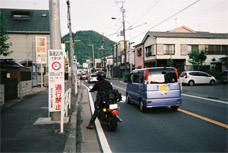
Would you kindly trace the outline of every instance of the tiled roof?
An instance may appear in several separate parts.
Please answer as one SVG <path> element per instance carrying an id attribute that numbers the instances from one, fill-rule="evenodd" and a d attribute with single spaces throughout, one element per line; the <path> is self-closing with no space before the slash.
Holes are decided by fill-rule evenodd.
<path id="1" fill-rule="evenodd" d="M 155 37 L 172 37 L 179 38 L 177 37 L 182 38 L 207 38 L 222 39 L 228 39 L 228 33 L 212 33 L 202 32 L 190 33 L 174 32 L 153 32 L 151 31 L 147 33 L 150 34 L 148 35 Z"/>
<path id="2" fill-rule="evenodd" d="M 50 10 L 30 10 L 12 9 L 1 9 L 1 13 L 3 13 L 6 19 L 7 25 L 7 31 L 10 33 L 19 33 L 17 32 L 24 33 L 26 32 L 31 33 L 50 33 L 49 11 Z"/>

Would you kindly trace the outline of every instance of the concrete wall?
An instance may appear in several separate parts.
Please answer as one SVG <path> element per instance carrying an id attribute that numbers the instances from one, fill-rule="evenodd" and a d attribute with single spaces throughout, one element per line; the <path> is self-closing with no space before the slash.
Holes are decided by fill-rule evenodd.
<path id="1" fill-rule="evenodd" d="M 18 60 L 32 60 L 35 64 L 36 62 L 36 47 L 35 40 L 36 36 L 39 36 L 46 37 L 47 45 L 47 50 L 50 49 L 50 36 L 47 34 L 42 35 L 40 34 L 8 34 L 9 38 L 9 42 L 12 42 L 12 46 L 10 48 L 13 52 L 13 53 L 6 57 L 2 57 L 1 55 L 1 59 L 12 58 Z"/>
<path id="2" fill-rule="evenodd" d="M 32 90 L 32 81 L 30 80 L 28 81 L 20 81 L 18 85 L 19 91 L 18 89 L 19 94 L 18 92 L 18 97 L 21 98 L 24 96 L 29 95 L 27 94 L 31 94 Z"/>

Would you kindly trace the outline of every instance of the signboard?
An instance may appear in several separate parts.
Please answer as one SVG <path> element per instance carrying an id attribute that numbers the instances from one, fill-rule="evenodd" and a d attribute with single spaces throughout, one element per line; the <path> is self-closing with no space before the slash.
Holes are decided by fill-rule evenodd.
<path id="1" fill-rule="evenodd" d="M 61 111 L 61 104 L 64 99 L 64 93 L 65 88 L 64 81 L 64 51 L 62 50 L 48 50 L 48 58 L 49 72 L 48 76 L 49 84 L 49 112 L 52 112 Z"/>
<path id="2" fill-rule="evenodd" d="M 36 40 L 36 60 L 37 64 L 46 64 L 47 62 L 47 50 L 46 52 L 47 48 L 46 41 L 46 37 L 38 37 L 37 35 Z"/>

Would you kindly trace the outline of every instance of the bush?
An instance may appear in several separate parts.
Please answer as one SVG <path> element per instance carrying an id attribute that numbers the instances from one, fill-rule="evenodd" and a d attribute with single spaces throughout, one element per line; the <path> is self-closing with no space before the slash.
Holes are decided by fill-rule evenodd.
<path id="1" fill-rule="evenodd" d="M 219 72 L 214 69 L 212 69 L 212 71 L 211 69 L 209 73 L 217 79 L 220 79 L 222 74 L 222 72 Z"/>

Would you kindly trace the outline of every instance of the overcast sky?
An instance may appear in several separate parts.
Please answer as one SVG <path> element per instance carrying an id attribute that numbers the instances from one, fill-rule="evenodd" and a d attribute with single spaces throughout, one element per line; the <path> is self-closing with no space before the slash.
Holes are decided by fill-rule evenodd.
<path id="1" fill-rule="evenodd" d="M 196 31 L 205 31 L 219 33 L 228 33 L 228 0 L 125 0 L 124 2 L 126 25 L 127 30 L 130 26 L 134 28 L 126 31 L 126 39 L 136 43 L 136 44 L 141 42 L 147 31 L 167 31 L 183 25 L 187 26 L 187 27 Z M 93 30 L 108 37 L 115 42 L 124 39 L 119 33 L 122 28 L 121 0 L 70 0 L 71 5 L 72 31 L 75 32 L 81 30 Z M 0 0 L 0 8 L 12 8 L 35 9 L 49 9 L 49 0 Z M 67 28 L 67 13 L 66 0 L 59 0 L 60 4 L 61 28 L 61 34 L 64 35 L 69 31 Z M 116 17 L 116 20 L 112 20 L 111 17 Z"/>

